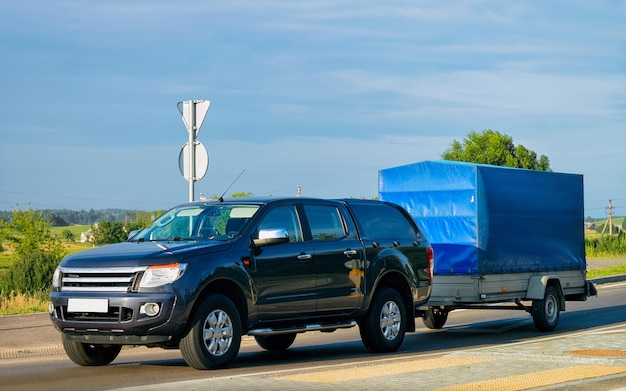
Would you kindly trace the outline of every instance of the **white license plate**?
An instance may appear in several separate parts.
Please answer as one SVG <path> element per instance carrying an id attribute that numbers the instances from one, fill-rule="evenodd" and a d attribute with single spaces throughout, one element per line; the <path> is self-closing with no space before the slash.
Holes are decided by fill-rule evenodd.
<path id="1" fill-rule="evenodd" d="M 108 313 L 108 299 L 85 299 L 70 298 L 68 301 L 67 312 L 85 312 L 104 313 Z"/>

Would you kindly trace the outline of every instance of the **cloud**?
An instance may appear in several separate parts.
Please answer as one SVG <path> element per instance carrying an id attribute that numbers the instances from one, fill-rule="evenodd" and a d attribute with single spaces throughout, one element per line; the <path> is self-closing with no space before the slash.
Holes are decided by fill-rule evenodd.
<path id="1" fill-rule="evenodd" d="M 623 125 L 626 121 L 624 5 L 609 1 L 506 2 L 491 0 L 460 0 L 444 2 L 325 0 L 311 2 L 238 0 L 227 2 L 112 1 L 96 2 L 35 0 L 0 4 L 0 43 L 5 59 L 0 64 L 0 134 L 0 175 L 7 185 L 0 189 L 0 203 L 14 201 L 4 193 L 68 197 L 72 205 L 95 204 L 136 205 L 132 200 L 170 205 L 186 198 L 187 185 L 178 172 L 177 153 L 187 137 L 175 104 L 186 99 L 211 99 L 212 106 L 199 137 L 209 151 L 212 167 L 197 187 L 208 194 L 221 193 L 243 168 L 246 172 L 234 187 L 259 195 L 291 193 L 299 183 L 307 194 L 339 196 L 376 196 L 376 171 L 381 168 L 438 157 L 453 139 L 461 139 L 471 130 L 495 129 L 511 135 L 515 141 L 551 158 L 554 169 L 585 173 L 598 197 L 624 190 L 622 161 Z"/>

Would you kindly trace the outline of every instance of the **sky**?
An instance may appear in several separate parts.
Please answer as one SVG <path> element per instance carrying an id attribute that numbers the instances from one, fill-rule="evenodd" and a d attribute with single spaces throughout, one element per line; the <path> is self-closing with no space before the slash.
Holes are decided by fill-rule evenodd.
<path id="1" fill-rule="evenodd" d="M 377 197 L 379 170 L 425 160 L 438 160 L 454 140 L 462 141 L 470 131 L 495 130 L 512 137 L 514 142 L 549 158 L 553 171 L 584 175 L 586 216 L 605 217 L 610 198 L 616 215 L 626 215 L 626 2 L 605 0 L 503 1 L 478 0 L 424 1 L 316 0 L 172 1 L 0 0 L 0 210 L 27 209 L 166 209 L 189 200 L 189 185 L 179 171 L 178 156 L 189 137 L 176 103 L 189 100 L 209 100 L 211 104 L 197 137 L 209 153 L 209 166 L 203 179 L 195 183 L 194 198 L 243 192 L 261 196 L 292 196 L 300 185 L 302 195 L 316 197 Z"/>

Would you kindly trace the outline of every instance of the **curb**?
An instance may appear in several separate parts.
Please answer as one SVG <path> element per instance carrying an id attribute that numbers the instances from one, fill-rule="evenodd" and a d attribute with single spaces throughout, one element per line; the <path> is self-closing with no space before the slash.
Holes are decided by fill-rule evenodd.
<path id="1" fill-rule="evenodd" d="M 34 348 L 15 349 L 7 350 L 0 350 L 0 359 L 11 359 L 33 357 L 37 357 L 57 355 L 66 354 L 62 346 L 63 345 L 56 345 L 52 346 L 46 346 Z"/>
<path id="2" fill-rule="evenodd" d="M 626 281 L 626 274 L 622 274 L 620 275 L 616 275 L 612 276 L 590 279 L 587 281 L 590 281 L 597 285 Z"/>

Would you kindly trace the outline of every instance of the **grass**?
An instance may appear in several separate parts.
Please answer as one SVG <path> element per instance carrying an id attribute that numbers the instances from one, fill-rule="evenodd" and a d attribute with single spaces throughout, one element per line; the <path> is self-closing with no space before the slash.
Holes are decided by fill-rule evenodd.
<path id="1" fill-rule="evenodd" d="M 47 295 L 42 294 L 37 296 L 34 296 L 19 294 L 10 298 L 0 297 L 0 316 L 17 314 L 21 314 L 43 312 L 47 312 L 48 308 L 48 302 Z"/>
<path id="2" fill-rule="evenodd" d="M 605 268 L 590 270 L 587 273 L 587 278 L 591 279 L 592 278 L 604 277 L 616 275 L 626 274 L 626 264 L 620 264 L 622 265 L 617 265 Z"/>
<path id="3" fill-rule="evenodd" d="M 76 241 L 80 240 L 81 233 L 87 231 L 92 226 L 88 225 L 74 225 L 70 226 L 51 227 L 50 231 L 54 235 L 58 236 L 61 240 L 65 240 L 63 233 L 65 230 L 69 230 L 73 234 Z"/>

